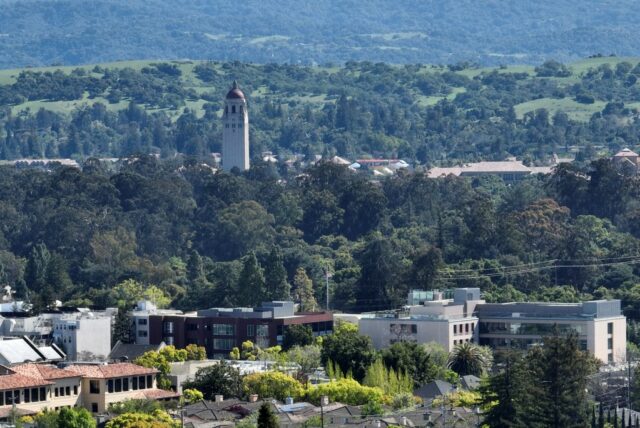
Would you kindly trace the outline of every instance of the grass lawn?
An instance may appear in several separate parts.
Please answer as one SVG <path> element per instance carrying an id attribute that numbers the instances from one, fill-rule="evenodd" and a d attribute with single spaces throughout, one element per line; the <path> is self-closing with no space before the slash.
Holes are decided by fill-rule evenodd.
<path id="1" fill-rule="evenodd" d="M 582 104 L 577 102 L 570 98 L 559 99 L 545 98 L 538 99 L 519 104 L 514 107 L 518 118 L 522 118 L 525 113 L 539 109 L 544 108 L 549 111 L 550 116 L 554 115 L 556 111 L 561 110 L 565 112 L 571 119 L 578 121 L 587 122 L 594 113 L 602 110 L 607 103 L 603 101 L 597 101 L 593 104 Z"/>

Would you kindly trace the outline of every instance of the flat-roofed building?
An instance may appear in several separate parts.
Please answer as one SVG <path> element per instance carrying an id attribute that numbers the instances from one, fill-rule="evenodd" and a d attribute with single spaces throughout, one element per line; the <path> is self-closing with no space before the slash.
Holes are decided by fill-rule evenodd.
<path id="1" fill-rule="evenodd" d="M 148 338 L 144 338 L 151 344 L 163 343 L 183 348 L 190 344 L 204 346 L 209 357 L 215 359 L 229 358 L 229 352 L 235 347 L 241 348 L 243 342 L 249 340 L 261 348 L 265 348 L 282 344 L 284 332 L 292 325 L 308 325 L 315 336 L 330 334 L 333 329 L 333 315 L 329 312 L 312 312 L 296 313 L 294 303 L 289 301 L 264 302 L 259 308 L 213 308 L 199 311 L 195 314 L 178 314 L 170 315 L 164 314 L 148 315 Z"/>
<path id="2" fill-rule="evenodd" d="M 561 332 L 575 331 L 578 335 L 581 347 L 605 363 L 617 363 L 626 361 L 626 319 L 621 310 L 620 300 L 600 300 L 578 303 L 502 303 L 478 305 L 477 315 L 480 320 L 479 329 L 480 344 L 489 346 L 495 349 L 508 348 L 527 349 L 533 345 L 541 342 L 543 337 L 552 334 L 555 327 Z"/>
<path id="3" fill-rule="evenodd" d="M 477 333 L 478 318 L 473 314 L 477 305 L 484 302 L 480 297 L 480 288 L 459 288 L 448 294 L 440 291 L 430 291 L 412 290 L 409 294 L 408 300 L 410 304 L 401 311 L 391 313 L 363 314 L 359 320 L 359 333 L 370 336 L 376 349 L 381 349 L 401 341 L 407 341 L 419 343 L 438 342 L 449 352 L 457 345 L 469 342 L 474 343 L 478 342 Z"/>

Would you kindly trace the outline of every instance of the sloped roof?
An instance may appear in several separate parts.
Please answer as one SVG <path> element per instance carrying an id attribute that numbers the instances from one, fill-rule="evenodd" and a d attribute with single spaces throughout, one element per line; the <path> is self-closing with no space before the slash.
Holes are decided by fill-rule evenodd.
<path id="1" fill-rule="evenodd" d="M 6 363 L 12 365 L 31 361 L 32 362 L 45 360 L 44 356 L 38 351 L 36 347 L 31 345 L 23 337 L 18 339 L 0 340 L 0 356 L 6 360 Z"/>
<path id="2" fill-rule="evenodd" d="M 59 361 L 63 360 L 67 355 L 54 344 L 50 346 L 46 346 L 38 347 L 38 351 L 49 361 Z"/>
<path id="3" fill-rule="evenodd" d="M 446 394 L 453 389 L 453 385 L 445 381 L 440 380 L 436 380 L 427 384 L 426 384 L 419 388 L 414 391 L 414 395 L 418 396 L 425 399 L 433 399 Z"/>
<path id="4" fill-rule="evenodd" d="M 99 379 L 120 377 L 136 375 L 150 375 L 158 373 L 158 370 L 144 367 L 130 363 L 113 363 L 115 364 L 97 365 L 71 365 L 67 367 L 67 369 L 78 373 L 85 377 Z"/>
<path id="5" fill-rule="evenodd" d="M 480 385 L 480 378 L 476 376 L 472 375 L 466 375 L 461 377 L 461 383 L 464 388 L 469 389 L 475 389 L 479 387 Z"/>
<path id="6" fill-rule="evenodd" d="M 639 155 L 628 148 L 624 148 L 624 149 L 615 154 L 614 157 L 638 157 Z"/>
<path id="7" fill-rule="evenodd" d="M 10 369 L 17 373 L 37 379 L 42 380 L 49 380 L 80 377 L 82 376 L 80 374 L 72 371 L 61 369 L 49 364 L 39 364 L 27 363 L 14 366 Z"/>
<path id="8" fill-rule="evenodd" d="M 24 388 L 37 387 L 49 385 L 53 383 L 42 379 L 39 379 L 14 372 L 10 374 L 4 375 L 0 375 L 0 390 L 7 390 Z"/>

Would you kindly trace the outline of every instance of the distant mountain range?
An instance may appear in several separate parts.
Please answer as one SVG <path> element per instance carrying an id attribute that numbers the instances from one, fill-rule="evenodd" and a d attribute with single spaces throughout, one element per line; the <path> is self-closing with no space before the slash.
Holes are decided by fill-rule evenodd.
<path id="1" fill-rule="evenodd" d="M 406 0 L 401 2 L 388 0 L 254 0 L 232 1 L 206 0 L 0 0 L 0 68 L 61 64 L 70 65 L 129 59 L 203 59 L 312 64 L 361 60 L 401 63 L 452 63 L 467 61 L 488 65 L 515 63 L 539 63 L 549 58 L 565 61 L 597 54 L 640 55 L 640 33 L 637 28 L 640 17 L 640 1 L 628 0 Z"/>

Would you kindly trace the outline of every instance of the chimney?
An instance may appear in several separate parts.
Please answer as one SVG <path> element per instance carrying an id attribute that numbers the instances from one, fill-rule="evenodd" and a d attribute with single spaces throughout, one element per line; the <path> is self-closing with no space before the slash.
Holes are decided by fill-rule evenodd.
<path id="1" fill-rule="evenodd" d="M 214 397 L 214 402 L 220 402 L 224 401 L 224 398 L 222 394 L 216 394 Z"/>
<path id="2" fill-rule="evenodd" d="M 249 395 L 249 402 L 253 403 L 258 401 L 259 396 L 257 395 L 259 394 L 253 394 Z"/>

